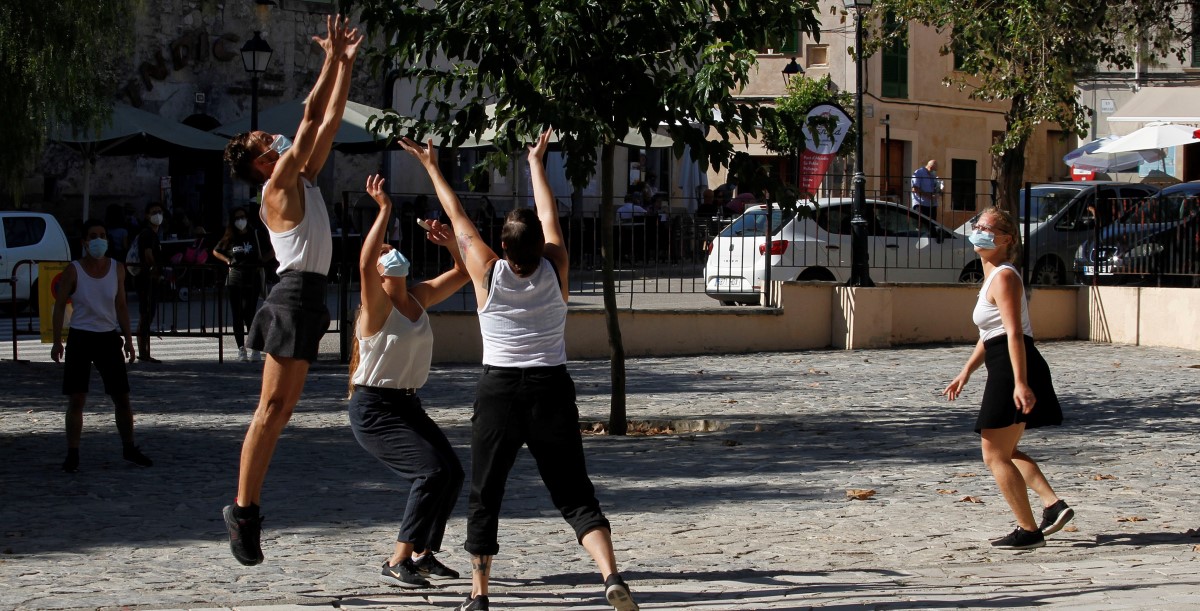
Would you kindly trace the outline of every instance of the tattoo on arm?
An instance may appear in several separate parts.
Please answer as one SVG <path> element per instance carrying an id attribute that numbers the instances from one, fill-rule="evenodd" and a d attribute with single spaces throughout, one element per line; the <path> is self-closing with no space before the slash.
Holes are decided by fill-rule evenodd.
<path id="1" fill-rule="evenodd" d="M 465 254 L 473 244 L 473 236 L 466 233 L 461 233 L 457 235 L 458 245 L 461 251 Z"/>

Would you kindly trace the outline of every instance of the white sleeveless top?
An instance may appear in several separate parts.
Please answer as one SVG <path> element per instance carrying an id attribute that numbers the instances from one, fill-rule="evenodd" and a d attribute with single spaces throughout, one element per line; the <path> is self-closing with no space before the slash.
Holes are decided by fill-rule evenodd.
<path id="1" fill-rule="evenodd" d="M 412 322 L 393 306 L 380 332 L 368 337 L 362 337 L 356 328 L 359 351 L 359 362 L 351 381 L 356 385 L 395 389 L 421 388 L 427 380 L 432 356 L 433 336 L 427 313 L 423 310 L 417 321 Z"/>
<path id="2" fill-rule="evenodd" d="M 116 312 L 115 301 L 118 285 L 116 272 L 117 262 L 111 259 L 108 271 L 102 278 L 94 278 L 87 273 L 79 261 L 72 261 L 77 277 L 75 291 L 71 296 L 73 311 L 69 326 L 73 329 L 95 332 L 110 332 L 119 329 Z"/>
<path id="3" fill-rule="evenodd" d="M 985 341 L 1006 333 L 998 306 L 987 301 L 987 292 L 993 279 L 1004 270 L 1008 269 L 1020 279 L 1019 271 L 1010 263 L 1004 263 L 996 268 L 990 276 L 983 282 L 973 314 L 973 321 L 979 328 L 981 340 Z M 1021 297 L 1021 321 L 1023 334 L 1032 337 L 1033 333 L 1028 310 L 1028 305 L 1022 284 Z"/>
<path id="4" fill-rule="evenodd" d="M 327 209 L 319 188 L 302 177 L 304 192 L 304 216 L 299 224 L 286 232 L 278 233 L 267 229 L 279 265 L 277 273 L 288 271 L 302 271 L 328 275 L 333 251 L 331 230 Z M 260 206 L 259 215 L 266 227 L 265 206 Z M 264 183 L 263 194 L 267 187 Z"/>
<path id="5" fill-rule="evenodd" d="M 495 263 L 487 299 L 478 313 L 483 344 L 483 364 L 504 367 L 532 367 L 561 365 L 566 362 L 564 334 L 567 306 L 560 289 L 559 280 L 550 261 L 543 259 L 535 272 L 526 278 L 519 277 L 504 259 Z"/>

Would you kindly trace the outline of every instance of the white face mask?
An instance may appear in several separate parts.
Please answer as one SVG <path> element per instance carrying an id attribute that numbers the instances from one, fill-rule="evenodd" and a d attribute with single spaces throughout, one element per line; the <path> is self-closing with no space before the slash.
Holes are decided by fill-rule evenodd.
<path id="1" fill-rule="evenodd" d="M 161 225 L 163 221 L 164 217 L 161 213 L 156 213 L 149 217 L 151 224 L 156 225 Z"/>
<path id="2" fill-rule="evenodd" d="M 242 231 L 247 227 L 247 220 L 242 218 L 234 220 L 234 225 L 237 230 Z"/>

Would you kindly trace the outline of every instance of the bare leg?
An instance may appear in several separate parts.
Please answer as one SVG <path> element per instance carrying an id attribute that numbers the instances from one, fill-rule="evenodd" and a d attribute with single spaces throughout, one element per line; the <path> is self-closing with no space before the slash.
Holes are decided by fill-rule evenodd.
<path id="1" fill-rule="evenodd" d="M 615 555 L 612 544 L 610 531 L 606 528 L 597 528 L 586 532 L 581 541 L 583 546 L 594 560 L 602 575 L 602 580 L 617 572 Z"/>
<path id="2" fill-rule="evenodd" d="M 277 441 L 287 423 L 302 392 L 309 365 L 307 360 L 274 356 L 268 354 L 264 364 L 262 388 L 259 402 L 244 441 L 240 461 L 237 505 L 243 507 L 260 504 L 261 490 Z"/>
<path id="3" fill-rule="evenodd" d="M 133 415 L 131 407 L 129 395 L 128 393 L 112 397 L 114 408 L 116 425 L 121 439 L 123 443 L 131 444 L 134 443 L 133 423 Z"/>
<path id="4" fill-rule="evenodd" d="M 471 596 L 472 598 L 482 595 L 487 595 L 493 556 L 482 556 L 472 555 L 471 563 L 472 569 L 472 587 Z"/>
<path id="5" fill-rule="evenodd" d="M 410 559 L 414 551 L 412 542 L 403 542 L 397 541 L 394 547 L 394 551 L 388 562 L 388 566 L 395 566 L 405 559 Z"/>
<path id="6" fill-rule="evenodd" d="M 1044 507 L 1049 507 L 1059 500 L 1035 461 L 1020 450 L 1014 450 L 1012 458 L 1014 463 L 1021 473 L 1026 484 L 1039 496 Z"/>
<path id="7" fill-rule="evenodd" d="M 65 418 L 65 425 L 68 444 L 68 449 L 78 449 L 80 445 L 82 428 L 83 414 L 83 408 L 85 408 L 87 393 L 73 393 L 69 395 L 67 412 Z"/>
<path id="8" fill-rule="evenodd" d="M 1018 442 L 1026 426 L 1022 423 L 999 429 L 983 429 L 982 434 L 982 452 L 984 461 L 990 470 L 1018 523 L 1021 528 L 1028 531 L 1033 531 L 1038 529 L 1029 501 L 1026 484 L 1021 472 L 1014 463 L 1013 456 Z"/>

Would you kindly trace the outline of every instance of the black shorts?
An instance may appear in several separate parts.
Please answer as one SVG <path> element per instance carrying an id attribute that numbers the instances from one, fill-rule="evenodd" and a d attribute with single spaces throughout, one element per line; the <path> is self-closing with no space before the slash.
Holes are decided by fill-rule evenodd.
<path id="1" fill-rule="evenodd" d="M 1006 335 L 1002 335 L 985 341 L 985 363 L 988 375 L 983 395 L 982 406 L 974 428 L 977 434 L 983 429 L 1002 428 L 1023 422 L 1029 429 L 1043 426 L 1063 424 L 1063 414 L 1052 383 L 1049 367 L 1035 346 L 1032 337 L 1023 336 L 1026 356 L 1027 381 L 1036 399 L 1034 406 L 1029 414 L 1025 414 L 1016 408 L 1013 396 L 1015 385 Z"/>
<path id="2" fill-rule="evenodd" d="M 101 376 L 106 394 L 114 397 L 128 394 L 130 390 L 123 351 L 124 341 L 118 331 L 96 332 L 70 328 L 65 349 L 65 367 L 62 393 L 67 394 L 88 393 L 92 363 Z"/>
<path id="3" fill-rule="evenodd" d="M 278 357 L 299 358 L 312 362 L 317 360 L 321 340 L 329 327 L 330 317 L 326 301 L 327 278 L 323 275 L 309 272 L 287 271 L 280 275 L 280 281 L 272 290 L 255 316 L 249 331 L 247 343 L 250 348 Z"/>

